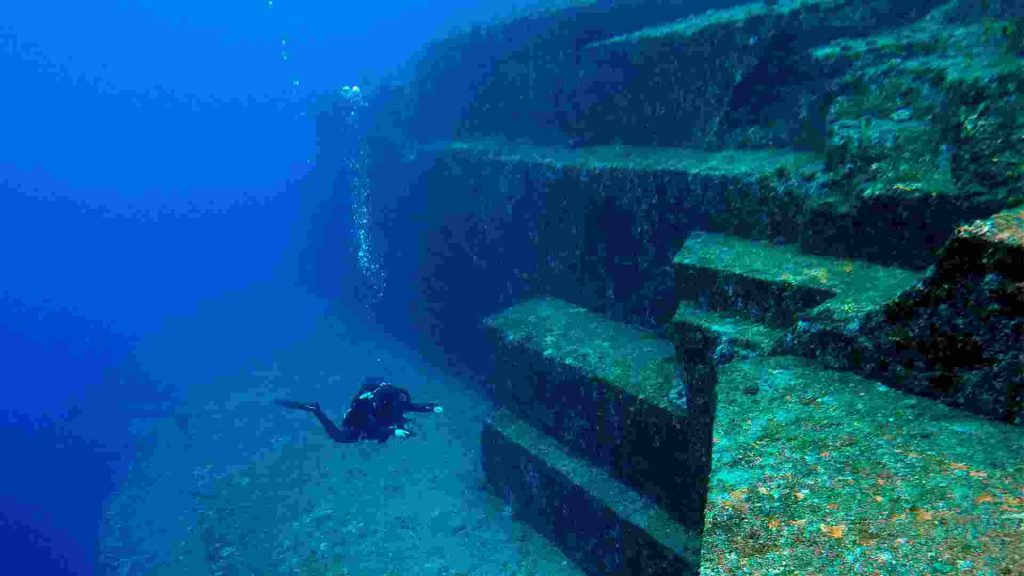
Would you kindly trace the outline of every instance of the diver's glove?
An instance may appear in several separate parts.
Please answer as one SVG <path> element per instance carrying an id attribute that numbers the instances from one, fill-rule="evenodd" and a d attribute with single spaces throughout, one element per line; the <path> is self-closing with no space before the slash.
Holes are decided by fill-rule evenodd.
<path id="1" fill-rule="evenodd" d="M 443 413 L 443 411 L 444 411 L 442 406 L 438 404 L 434 404 L 432 409 L 434 413 L 439 414 Z"/>
<path id="2" fill-rule="evenodd" d="M 399 428 L 395 428 L 394 433 L 395 437 L 402 439 L 407 438 L 412 435 L 409 431 Z"/>
<path id="3" fill-rule="evenodd" d="M 319 402 L 300 402 L 284 399 L 277 399 L 273 401 L 279 405 L 284 407 L 301 410 L 309 412 L 319 412 L 321 409 Z"/>

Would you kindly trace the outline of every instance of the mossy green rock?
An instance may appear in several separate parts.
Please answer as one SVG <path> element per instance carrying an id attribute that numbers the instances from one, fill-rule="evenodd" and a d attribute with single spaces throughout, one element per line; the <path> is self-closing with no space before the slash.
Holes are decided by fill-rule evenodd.
<path id="1" fill-rule="evenodd" d="M 526 421 L 562 443 L 571 452 L 602 467 L 645 496 L 656 501 L 686 527 L 699 531 L 704 500 L 704 484 L 710 459 L 711 394 L 713 381 L 685 377 L 672 343 L 646 331 L 633 328 L 556 299 L 544 298 L 521 303 L 485 320 L 497 344 L 496 371 L 491 378 L 495 399 Z"/>
<path id="2" fill-rule="evenodd" d="M 507 411 L 501 409 L 483 429 L 483 464 L 486 477 L 492 489 L 505 500 L 511 512 L 560 546 L 566 554 L 589 573 L 626 576 L 672 574 L 696 576 L 700 557 L 700 532 L 680 525 L 667 513 L 596 466 L 570 454 L 560 444 Z"/>
<path id="3" fill-rule="evenodd" d="M 820 341 L 808 342 L 809 347 L 817 349 L 820 360 L 833 365 L 853 369 L 902 389 L 929 396 L 958 407 L 1012 423 L 1024 424 L 1024 305 L 1024 209 L 1017 208 L 960 227 L 939 254 L 939 260 L 919 285 L 866 317 L 853 338 L 835 346 Z"/>
<path id="4" fill-rule="evenodd" d="M 937 563 L 975 574 L 1011 574 L 1022 566 L 1024 535 L 1024 430 L 957 411 L 927 399 L 903 393 L 853 375 L 825 370 L 797 358 L 775 357 L 734 362 L 720 369 L 712 477 L 702 558 L 702 575 L 771 573 L 828 574 L 870 573 L 919 575 L 934 574 Z"/>

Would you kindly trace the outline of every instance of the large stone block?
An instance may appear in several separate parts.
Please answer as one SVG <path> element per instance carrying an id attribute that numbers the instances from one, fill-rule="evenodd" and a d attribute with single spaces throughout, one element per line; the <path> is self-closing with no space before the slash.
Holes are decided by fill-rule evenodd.
<path id="1" fill-rule="evenodd" d="M 503 409 L 483 429 L 483 465 L 486 477 L 493 490 L 504 499 L 512 512 L 556 544 L 588 574 L 615 576 L 651 575 L 680 576 L 697 574 L 700 554 L 700 530 L 681 526 L 668 514 L 597 467 L 571 455 L 556 442 Z"/>
<path id="2" fill-rule="evenodd" d="M 813 155 L 781 151 L 726 151 L 711 153 L 690 150 L 623 147 L 567 148 L 523 145 L 499 140 L 453 142 L 423 149 L 418 162 L 430 164 L 424 174 L 398 198 L 380 205 L 380 237 L 384 239 L 392 293 L 413 292 L 406 300 L 392 300 L 384 311 L 412 319 L 428 333 L 450 342 L 476 342 L 466 335 L 479 328 L 479 318 L 511 303 L 543 293 L 570 300 L 623 321 L 650 326 L 662 325 L 673 316 L 677 303 L 672 287 L 672 259 L 689 230 L 712 225 L 765 239 L 785 234 L 795 237 L 793 222 L 815 192 L 821 164 Z M 461 358 L 482 357 L 483 351 L 467 350 Z"/>
<path id="3" fill-rule="evenodd" d="M 538 3 L 514 17 L 465 30 L 432 43 L 421 52 L 413 66 L 415 81 L 409 104 L 412 111 L 411 136 L 419 142 L 430 142 L 458 137 L 500 136 L 526 139 L 536 143 L 563 144 L 569 139 L 568 127 L 575 125 L 578 108 L 573 97 L 580 73 L 581 52 L 590 43 L 723 5 L 736 4 L 737 0 L 570 0 Z"/>
<path id="4" fill-rule="evenodd" d="M 722 364 L 739 357 L 768 354 L 778 347 L 787 331 L 734 316 L 726 312 L 717 313 L 701 308 L 695 303 L 682 300 L 672 321 L 671 329 L 676 339 L 687 338 L 691 333 L 696 333 L 705 338 L 715 338 L 715 344 L 712 354 L 713 361 L 717 364 Z"/>
<path id="5" fill-rule="evenodd" d="M 697 303 L 699 308 L 726 311 L 735 316 L 743 316 L 771 326 L 786 327 L 792 324 L 804 313 L 815 309 L 816 314 L 824 314 L 826 310 L 845 315 L 860 313 L 874 306 L 878 306 L 913 283 L 918 277 L 915 273 L 858 261 L 804 254 L 793 245 L 778 245 L 717 234 L 698 232 L 690 236 L 674 260 L 677 271 L 677 288 L 682 299 Z"/>
<path id="6" fill-rule="evenodd" d="M 938 399 L 946 403 L 994 418 L 1019 424 L 1024 422 L 1024 312 L 1024 209 L 1015 209 L 961 227 L 940 253 L 940 259 L 918 286 L 865 317 L 863 323 L 844 340 L 828 342 L 810 340 L 807 345 L 818 350 L 817 356 L 827 364 L 856 370 L 901 389 Z"/>
<path id="7" fill-rule="evenodd" d="M 673 344 L 652 333 L 616 323 L 579 307 L 553 299 L 537 299 L 518 305 L 485 320 L 497 340 L 496 372 L 492 379 L 496 401 L 566 446 L 573 453 L 604 468 L 642 494 L 653 499 L 688 529 L 699 530 L 704 502 L 701 478 L 706 477 L 710 454 L 710 430 L 713 407 L 714 371 L 706 357 L 700 357 L 700 350 L 684 359 L 689 368 L 680 368 Z"/>
<path id="8" fill-rule="evenodd" d="M 580 138 L 587 142 L 716 148 L 729 147 L 787 147 L 818 148 L 823 130 L 827 76 L 819 61 L 809 57 L 808 48 L 845 35 L 860 34 L 901 24 L 925 14 L 938 0 L 849 2 L 833 0 L 785 0 L 777 2 L 754 2 L 714 10 L 593 43 L 585 53 L 577 100 L 581 113 L 575 129 Z"/>
<path id="9" fill-rule="evenodd" d="M 1024 484 L 1024 430 L 986 419 L 846 373 L 828 371 L 802 360 L 784 356 L 733 362 L 720 369 L 712 475 L 702 553 L 702 576 L 767 573 L 781 569 L 792 574 L 855 574 L 865 567 L 882 574 L 924 574 L 968 572 L 983 574 L 1012 574 L 1023 565 L 1024 551 L 1020 520 L 1024 507 L 1019 488 Z"/>
<path id="10" fill-rule="evenodd" d="M 934 262 L 936 252 L 959 225 L 1024 201 L 1024 176 L 1019 168 L 1024 157 L 1024 128 L 1021 99 L 1015 97 L 1024 85 L 1024 65 L 1010 44 L 1012 23 L 993 21 L 971 24 L 947 22 L 952 2 L 916 24 L 866 37 L 843 39 L 811 51 L 814 57 L 840 78 L 832 86 L 826 154 L 829 188 L 836 200 L 819 218 L 811 218 L 800 243 L 805 250 L 828 254 L 855 256 L 886 264 L 894 264 L 923 269 Z"/>

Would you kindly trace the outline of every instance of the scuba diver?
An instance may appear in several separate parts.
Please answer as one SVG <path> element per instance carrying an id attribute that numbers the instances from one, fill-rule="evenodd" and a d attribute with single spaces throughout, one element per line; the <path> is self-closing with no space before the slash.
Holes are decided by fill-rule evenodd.
<path id="1" fill-rule="evenodd" d="M 367 377 L 353 400 L 339 427 L 324 413 L 318 402 L 308 403 L 282 399 L 275 400 L 276 404 L 289 408 L 310 412 L 314 414 L 332 440 L 341 443 L 354 443 L 364 438 L 378 440 L 381 444 L 392 437 L 405 438 L 414 435 L 407 427 L 406 412 L 444 412 L 438 403 L 413 403 L 409 391 L 395 386 L 382 377 Z"/>

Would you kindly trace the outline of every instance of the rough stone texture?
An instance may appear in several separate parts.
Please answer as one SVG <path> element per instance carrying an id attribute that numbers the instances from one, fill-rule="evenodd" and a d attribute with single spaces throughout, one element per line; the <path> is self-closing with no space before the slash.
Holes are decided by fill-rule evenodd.
<path id="1" fill-rule="evenodd" d="M 674 259 L 677 291 L 680 298 L 697 304 L 699 308 L 729 312 L 774 327 L 786 327 L 793 323 L 798 313 L 833 297 L 835 293 L 827 284 L 830 278 L 827 269 L 796 259 L 798 252 L 791 246 L 775 246 L 717 234 L 694 232 L 688 239 Z"/>
<path id="2" fill-rule="evenodd" d="M 481 160 L 522 167 L 541 179 L 555 174 L 581 178 L 581 189 L 566 191 L 575 195 L 611 197 L 631 214 L 633 239 L 623 241 L 639 244 L 638 248 L 663 245 L 666 231 L 674 228 L 680 236 L 691 227 L 681 225 L 687 221 L 706 222 L 709 227 L 750 238 L 797 240 L 802 226 L 817 205 L 829 196 L 821 185 L 822 165 L 817 155 L 780 149 L 703 151 L 694 149 L 621 146 L 599 146 L 575 148 L 533 146 L 492 139 L 454 142 L 424 148 L 461 162 Z"/>
<path id="3" fill-rule="evenodd" d="M 674 260 L 677 272 L 677 285 L 681 299 L 696 303 L 702 308 L 729 312 L 733 316 L 745 317 L 770 326 L 785 327 L 798 320 L 802 322 L 810 320 L 831 325 L 850 322 L 881 306 L 914 284 L 921 276 L 916 272 L 859 261 L 804 254 L 793 245 L 775 245 L 717 234 L 698 232 L 691 235 Z"/>
<path id="4" fill-rule="evenodd" d="M 720 369 L 712 473 L 700 572 L 706 576 L 762 574 L 898 574 L 912 576 L 949 573 L 987 575 L 1017 575 L 1024 564 L 1024 436 L 1019 428 L 984 419 L 844 373 L 829 372 L 797 358 L 777 357 L 734 362 Z"/>
<path id="5" fill-rule="evenodd" d="M 586 50 L 576 100 L 581 111 L 574 132 L 582 141 L 711 148 L 800 146 L 820 150 L 820 134 L 823 130 L 826 86 L 820 65 L 808 56 L 806 49 L 842 36 L 862 34 L 909 22 L 925 14 L 938 1 L 891 1 L 849 2 L 837 0 L 784 0 L 776 2 L 753 2 L 701 14 L 594 43 Z"/>
<path id="6" fill-rule="evenodd" d="M 828 115 L 827 163 L 832 203 L 819 227 L 810 227 L 801 243 L 805 250 L 855 256 L 922 269 L 934 261 L 933 255 L 959 223 L 994 213 L 1024 199 L 1024 186 L 1020 167 L 1024 154 L 1024 101 L 1019 96 L 1024 81 L 1024 66 L 1012 46 L 1010 24 L 998 21 L 954 26 L 945 21 L 953 6 L 946 5 L 918 23 L 892 32 L 867 37 L 840 40 L 812 51 L 814 58 L 839 77 L 830 88 L 833 96 Z M 864 237 L 885 237 L 887 246 L 864 241 Z"/>
<path id="7" fill-rule="evenodd" d="M 700 531 L 709 461 L 714 373 L 684 375 L 679 368 L 673 344 L 651 333 L 625 326 L 559 300 L 537 299 L 513 307 L 485 320 L 497 338 L 497 369 L 492 379 L 495 399 L 579 456 L 605 469 L 644 495 L 655 500 L 689 530 Z"/>
<path id="8" fill-rule="evenodd" d="M 822 0 L 751 4 L 636 32 L 674 19 L 642 10 L 616 23 L 636 5 L 601 14 L 607 3 L 539 16 L 506 37 L 514 26 L 473 31 L 428 50 L 409 95 L 415 109 L 408 134 L 421 142 L 448 142 L 421 148 L 410 164 L 424 168 L 423 176 L 389 188 L 376 213 L 394 288 L 383 308 L 391 323 L 412 321 L 443 359 L 476 365 L 495 357 L 505 375 L 495 392 L 525 419 L 663 502 L 673 502 L 656 483 L 678 470 L 630 463 L 619 451 L 630 427 L 613 425 L 630 405 L 649 407 L 586 366 L 593 345 L 629 350 L 631 337 L 617 340 L 585 321 L 575 341 L 500 342 L 498 356 L 479 334 L 480 318 L 544 293 L 644 327 L 667 326 L 680 365 L 652 382 L 713 383 L 715 366 L 730 361 L 731 380 L 721 388 L 715 490 L 707 518 L 712 527 L 702 569 L 708 574 L 798 573 L 1010 573 L 1020 565 L 1020 431 L 880 386 L 876 380 L 1006 421 L 1021 421 L 1021 265 L 1012 215 L 957 230 L 958 226 L 1023 201 L 1024 113 L 1021 28 L 1006 2 L 951 2 L 913 25 L 900 28 L 938 2 L 836 2 Z M 491 427 L 493 480 L 521 500 L 533 489 L 530 450 Z M 671 259 L 683 241 L 723 237 L 692 231 L 710 230 L 735 236 L 712 246 L 674 291 Z M 547 469 L 543 489 L 596 511 L 594 495 Z M 764 353 L 795 353 L 872 377 L 870 382 L 788 358 L 749 358 Z M 560 518 L 560 501 L 537 499 L 537 517 Z M 915 288 L 924 271 L 953 232 L 928 280 Z M 597 553 L 581 562 L 620 561 Z"/>
<path id="9" fill-rule="evenodd" d="M 737 356 L 762 355 L 769 353 L 785 335 L 786 331 L 729 315 L 712 312 L 684 300 L 680 304 L 672 320 L 674 332 L 697 330 L 707 335 L 712 335 L 721 340 L 713 353 L 716 363 L 723 363 Z"/>
<path id="10" fill-rule="evenodd" d="M 952 170 L 957 186 L 972 208 L 976 206 L 1009 205 L 1024 202 L 1024 96 L 1024 60 L 1019 58 L 991 63 L 986 71 L 990 75 L 974 74 L 953 78 L 951 104 L 958 112 L 953 123 L 953 143 Z"/>
<path id="11" fill-rule="evenodd" d="M 582 572 L 544 538 L 502 513 L 502 501 L 480 489 L 485 479 L 479 471 L 479 456 L 468 461 L 460 454 L 453 467 L 463 474 L 471 474 L 475 481 L 449 483 L 443 466 L 437 466 L 440 451 L 409 447 L 409 453 L 397 458 L 381 455 L 381 446 L 343 447 L 315 440 L 283 446 L 279 454 L 253 466 L 238 470 L 208 486 L 198 501 L 202 511 L 186 551 L 206 556 L 202 572 L 165 571 L 156 574 L 208 574 L 212 576 L 237 576 L 295 574 L 305 576 L 398 576 L 402 574 L 485 574 L 491 576 L 518 576 L 524 574 L 582 576 Z"/>
<path id="12" fill-rule="evenodd" d="M 473 28 L 433 43 L 425 49 L 414 65 L 414 84 L 409 103 L 414 111 L 409 130 L 411 137 L 420 143 L 466 137 L 499 136 L 512 139 L 521 138 L 544 144 L 565 144 L 569 138 L 567 127 L 578 124 L 574 118 L 579 112 L 573 100 L 583 51 L 588 44 L 657 23 L 679 18 L 712 8 L 735 4 L 738 0 L 595 0 L 562 2 L 553 9 L 543 9 L 491 25 Z"/>
<path id="13" fill-rule="evenodd" d="M 669 515 L 598 468 L 567 453 L 559 444 L 502 409 L 483 429 L 483 465 L 486 477 L 493 490 L 503 497 L 514 514 L 561 547 L 565 553 L 589 574 L 622 576 L 641 575 L 697 575 L 700 555 L 700 534 L 676 523 Z"/>
<path id="14" fill-rule="evenodd" d="M 488 350 L 476 346 L 480 318 L 518 301 L 545 294 L 565 299 L 618 319 L 650 327 L 664 325 L 676 311 L 671 260 L 690 230 L 714 225 L 764 237 L 792 233 L 791 221 L 817 189 L 813 185 L 821 167 L 813 155 L 775 151 L 728 151 L 717 154 L 695 151 L 621 147 L 569 148 L 527 146 L 498 141 L 467 141 L 425 149 L 414 162 L 428 168 L 410 185 L 383 188 L 376 201 L 373 219 L 389 274 L 389 287 L 380 313 L 395 325 L 412 325 L 431 340 L 416 345 L 426 347 L 459 342 L 466 344 L 450 362 L 476 362 L 488 356 Z"/>
<path id="15" fill-rule="evenodd" d="M 965 21 L 972 21 L 988 19 L 1012 19 L 1017 22 L 1024 17 L 1024 6 L 1017 0 L 954 0 L 949 3 L 948 9 L 944 15 L 944 21 L 954 23 Z M 1024 41 L 1024 37 L 1017 36 L 1017 41 Z M 1018 34 L 1024 30 L 1016 29 Z"/>
<path id="16" fill-rule="evenodd" d="M 865 319 L 863 323 L 842 339 L 822 338 L 812 330 L 796 334 L 795 343 L 829 365 L 857 370 L 886 383 L 991 417 L 1019 424 L 1024 423 L 1024 323 L 1024 209 L 1016 209 L 961 227 L 940 253 L 940 259 L 917 289 L 909 291 Z"/>

